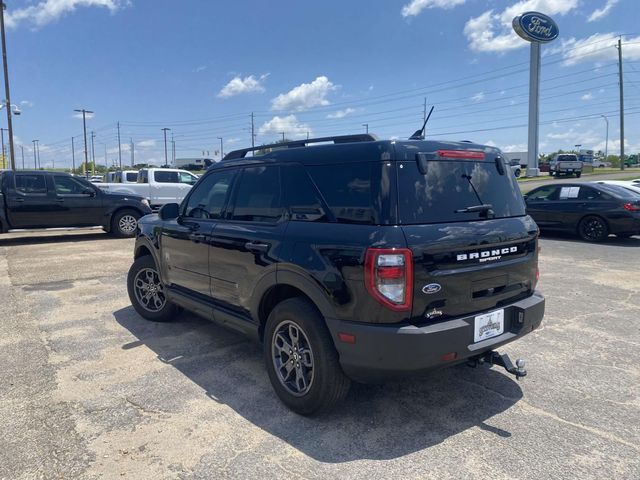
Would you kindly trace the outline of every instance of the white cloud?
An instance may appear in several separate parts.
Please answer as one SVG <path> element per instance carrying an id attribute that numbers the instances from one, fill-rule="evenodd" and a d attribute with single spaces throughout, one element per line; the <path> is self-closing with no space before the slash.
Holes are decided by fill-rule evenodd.
<path id="1" fill-rule="evenodd" d="M 8 10 L 5 19 L 7 26 L 11 27 L 15 27 L 21 23 L 28 23 L 37 27 L 41 27 L 58 19 L 68 13 L 71 13 L 79 7 L 99 7 L 106 8 L 112 13 L 129 4 L 129 0 L 41 0 L 39 3 L 14 10 Z"/>
<path id="2" fill-rule="evenodd" d="M 195 73 L 199 73 L 206 70 L 207 68 L 207 66 L 205 65 L 200 65 L 193 69 L 194 74 Z"/>
<path id="3" fill-rule="evenodd" d="M 472 100 L 475 102 L 481 101 L 485 96 L 484 92 L 479 92 L 471 97 L 471 101 Z"/>
<path id="4" fill-rule="evenodd" d="M 21 102 L 20 100 L 20 105 L 24 106 L 25 107 L 33 107 L 34 105 L 35 104 L 31 101 L 27 100 L 22 100 Z"/>
<path id="5" fill-rule="evenodd" d="M 285 94 L 281 94 L 272 100 L 272 110 L 288 110 L 301 111 L 318 106 L 325 106 L 331 103 L 325 98 L 329 92 L 338 88 L 325 76 L 320 76 L 310 83 L 304 83 L 295 87 Z"/>
<path id="6" fill-rule="evenodd" d="M 340 119 L 345 117 L 350 114 L 355 112 L 356 110 L 352 108 L 347 108 L 345 109 L 336 111 L 336 112 L 328 114 L 326 118 L 333 119 Z"/>
<path id="7" fill-rule="evenodd" d="M 74 118 L 81 119 L 83 118 L 83 114 L 80 112 L 75 112 L 73 115 Z M 90 119 L 94 118 L 95 114 L 93 113 L 86 113 L 85 116 L 86 119 Z"/>
<path id="8" fill-rule="evenodd" d="M 585 100 L 586 101 L 590 100 L 594 98 L 594 95 L 590 92 L 588 92 L 581 96 L 581 100 Z"/>
<path id="9" fill-rule="evenodd" d="M 265 74 L 256 79 L 253 75 L 242 78 L 240 76 L 236 76 L 221 89 L 217 96 L 220 98 L 228 98 L 240 94 L 256 92 L 260 93 L 266 91 L 262 83 L 270 74 Z"/>
<path id="10" fill-rule="evenodd" d="M 285 117 L 275 116 L 270 120 L 266 122 L 259 128 L 260 135 L 271 134 L 281 135 L 284 131 L 285 137 L 292 138 L 298 137 L 298 138 L 306 136 L 308 131 L 311 136 L 311 129 L 307 124 L 299 123 L 295 115 L 283 116 Z"/>
<path id="11" fill-rule="evenodd" d="M 550 15 L 564 15 L 578 6 L 580 0 L 522 0 L 495 14 L 493 10 L 489 10 L 467 21 L 464 28 L 464 33 L 468 40 L 471 49 L 478 52 L 503 52 L 524 47 L 529 44 L 516 35 L 512 27 L 512 21 L 515 16 L 527 11 L 540 11 Z"/>
<path id="12" fill-rule="evenodd" d="M 609 14 L 610 10 L 618 3 L 618 0 L 607 0 L 605 4 L 602 8 L 594 10 L 588 18 L 587 22 L 593 22 Z"/>
<path id="13" fill-rule="evenodd" d="M 424 9 L 431 8 L 437 8 L 450 9 L 456 6 L 464 4 L 466 0 L 413 0 L 408 4 L 404 5 L 401 11 L 402 17 L 416 16 L 421 13 Z"/>
<path id="14" fill-rule="evenodd" d="M 507 145 L 500 147 L 502 151 L 507 152 L 520 152 L 527 151 L 528 147 L 527 144 L 521 143 L 523 144 L 515 144 Z"/>
<path id="15" fill-rule="evenodd" d="M 137 146 L 141 148 L 151 148 L 156 146 L 156 140 L 152 139 L 147 139 L 149 140 L 144 140 L 137 143 Z"/>
<path id="16" fill-rule="evenodd" d="M 558 47 L 554 50 L 562 53 L 563 60 L 563 65 L 570 66 L 585 62 L 617 62 L 618 54 L 616 47 L 619 36 L 612 32 L 610 33 L 598 33 L 582 39 L 571 38 L 562 42 L 561 46 Z M 625 37 L 623 43 L 623 55 L 625 60 L 640 60 L 640 36 L 635 37 Z"/>

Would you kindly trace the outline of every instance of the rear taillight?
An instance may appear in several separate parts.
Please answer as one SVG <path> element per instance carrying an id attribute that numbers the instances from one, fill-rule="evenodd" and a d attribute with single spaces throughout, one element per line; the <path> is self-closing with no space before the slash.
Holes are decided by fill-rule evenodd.
<path id="1" fill-rule="evenodd" d="M 406 311 L 411 309 L 413 285 L 413 271 L 412 254 L 409 249 L 383 249 L 371 248 L 366 251 L 365 264 L 365 284 L 368 292 L 381 304 L 395 311 Z"/>
<path id="2" fill-rule="evenodd" d="M 640 211 L 640 205 L 632 203 L 625 203 L 624 205 L 623 203 L 623 208 L 628 211 Z"/>

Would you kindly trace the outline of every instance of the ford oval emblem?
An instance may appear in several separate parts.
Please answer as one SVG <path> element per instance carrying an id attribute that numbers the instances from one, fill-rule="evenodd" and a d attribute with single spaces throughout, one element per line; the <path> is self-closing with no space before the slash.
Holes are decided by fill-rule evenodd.
<path id="1" fill-rule="evenodd" d="M 549 42 L 557 38 L 559 34 L 559 30 L 558 26 L 553 19 L 546 15 L 538 12 L 533 12 L 529 11 L 522 14 L 514 18 L 512 22 L 513 28 L 520 37 L 530 42 L 537 42 L 544 43 Z"/>
<path id="2" fill-rule="evenodd" d="M 442 289 L 441 285 L 437 283 L 434 283 L 426 285 L 422 288 L 422 292 L 426 294 L 434 294 L 438 292 Z"/>

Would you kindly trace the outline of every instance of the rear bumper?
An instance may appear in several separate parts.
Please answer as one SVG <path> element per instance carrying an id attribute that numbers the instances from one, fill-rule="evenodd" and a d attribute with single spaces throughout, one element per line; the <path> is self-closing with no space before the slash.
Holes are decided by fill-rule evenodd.
<path id="1" fill-rule="evenodd" d="M 544 314 L 545 301 L 541 294 L 536 292 L 532 296 L 504 307 L 504 334 L 474 344 L 474 325 L 475 315 L 456 319 L 422 327 L 407 325 L 401 326 L 368 324 L 331 319 L 327 319 L 327 324 L 330 330 L 340 357 L 341 366 L 347 375 L 356 381 L 367 382 L 379 382 L 402 376 L 419 374 L 435 368 L 460 362 L 506 344 L 529 333 L 540 325 Z M 347 333 L 355 336 L 356 340 L 354 344 L 341 342 L 338 333 Z M 443 355 L 456 354 L 454 360 L 443 360 Z"/>

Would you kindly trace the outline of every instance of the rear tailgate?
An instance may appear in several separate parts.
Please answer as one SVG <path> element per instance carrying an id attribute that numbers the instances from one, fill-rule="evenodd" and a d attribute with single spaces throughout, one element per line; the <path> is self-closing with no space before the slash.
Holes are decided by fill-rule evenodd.
<path id="1" fill-rule="evenodd" d="M 467 225 L 454 224 L 411 226 L 402 227 L 414 259 L 414 282 L 412 318 L 414 322 L 442 320 L 494 309 L 530 295 L 534 287 L 537 271 L 537 226 L 527 217 L 488 220 Z"/>

